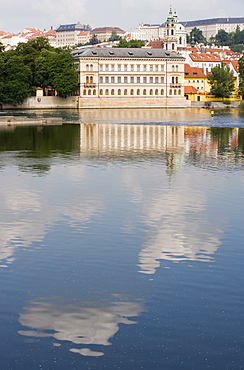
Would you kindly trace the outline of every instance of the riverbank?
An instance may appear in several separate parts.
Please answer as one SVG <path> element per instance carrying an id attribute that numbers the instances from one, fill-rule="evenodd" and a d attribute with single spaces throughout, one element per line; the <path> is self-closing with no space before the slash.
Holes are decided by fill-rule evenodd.
<path id="1" fill-rule="evenodd" d="M 62 125 L 63 123 L 63 119 L 58 117 L 46 118 L 29 118 L 25 116 L 24 117 L 14 116 L 0 116 L 0 126 L 11 126 L 30 125 L 40 126 L 51 125 Z"/>

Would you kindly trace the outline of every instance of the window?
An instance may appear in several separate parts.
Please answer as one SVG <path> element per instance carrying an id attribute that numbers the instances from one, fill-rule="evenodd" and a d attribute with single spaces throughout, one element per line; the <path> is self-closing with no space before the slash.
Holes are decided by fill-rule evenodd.
<path id="1" fill-rule="evenodd" d="M 101 88 L 99 94 L 102 95 L 103 95 L 103 90 Z"/>
<path id="2" fill-rule="evenodd" d="M 83 90 L 83 95 L 86 95 L 86 89 Z"/>
<path id="3" fill-rule="evenodd" d="M 164 65 L 161 65 L 161 71 L 164 71 Z"/>
<path id="4" fill-rule="evenodd" d="M 157 77 L 155 77 L 155 83 L 158 83 L 159 82 L 159 78 Z"/>
<path id="5" fill-rule="evenodd" d="M 181 95 L 181 89 L 178 90 L 178 95 Z"/>
<path id="6" fill-rule="evenodd" d="M 111 83 L 114 83 L 115 81 L 115 77 L 113 75 L 111 78 Z"/>
<path id="7" fill-rule="evenodd" d="M 150 89 L 150 95 L 153 95 L 153 91 L 154 90 Z"/>
<path id="8" fill-rule="evenodd" d="M 137 95 L 140 95 L 140 89 L 137 89 Z"/>
<path id="9" fill-rule="evenodd" d="M 109 83 L 109 77 L 107 75 L 105 78 L 105 83 Z"/>
<path id="10" fill-rule="evenodd" d="M 124 90 L 124 95 L 127 95 L 127 89 Z"/>
<path id="11" fill-rule="evenodd" d="M 143 83 L 147 83 L 147 77 L 143 77 Z"/>
<path id="12" fill-rule="evenodd" d="M 150 65 L 150 71 L 153 71 L 153 65 Z"/>
<path id="13" fill-rule="evenodd" d="M 113 63 L 111 66 L 111 71 L 114 71 L 115 69 L 115 65 Z"/>
<path id="14" fill-rule="evenodd" d="M 89 84 L 89 78 L 90 77 L 86 76 L 86 84 Z"/>
<path id="15" fill-rule="evenodd" d="M 172 72 L 176 71 L 175 70 L 175 66 L 173 64 L 172 66 Z"/>
<path id="16" fill-rule="evenodd" d="M 199 80 L 197 80 L 197 83 L 199 83 Z"/>
<path id="17" fill-rule="evenodd" d="M 118 67 L 118 71 L 121 71 L 121 65 L 119 63 Z"/>
<path id="18" fill-rule="evenodd" d="M 96 95 L 96 90 L 94 88 L 93 93 L 93 95 Z"/>
<path id="19" fill-rule="evenodd" d="M 143 65 L 143 71 L 147 71 L 147 65 Z"/>
<path id="20" fill-rule="evenodd" d="M 130 81 L 132 83 L 134 83 L 134 77 L 132 75 Z"/>
<path id="21" fill-rule="evenodd" d="M 146 89 L 143 90 L 143 95 L 146 95 Z"/>
<path id="22" fill-rule="evenodd" d="M 109 90 L 107 88 L 105 91 L 105 95 L 109 95 Z"/>
<path id="23" fill-rule="evenodd" d="M 137 65 L 137 71 L 140 71 L 140 65 Z"/>
<path id="24" fill-rule="evenodd" d="M 175 48 L 175 44 L 173 42 L 172 44 L 172 50 L 176 49 Z"/>
<path id="25" fill-rule="evenodd" d="M 128 69 L 128 65 L 125 64 L 124 67 L 124 71 L 127 71 Z"/>
<path id="26" fill-rule="evenodd" d="M 90 79 L 90 84 L 94 83 L 93 82 L 93 76 L 91 76 Z"/>
<path id="27" fill-rule="evenodd" d="M 103 83 L 103 78 L 104 77 L 100 76 L 99 81 L 101 83 Z"/>
<path id="28" fill-rule="evenodd" d="M 172 28 L 171 33 L 171 35 L 174 35 L 174 30 Z"/>
<path id="29" fill-rule="evenodd" d="M 161 77 L 161 83 L 164 83 L 164 77 L 165 76 Z"/>
<path id="30" fill-rule="evenodd" d="M 161 95 L 164 95 L 164 89 L 161 89 Z"/>
<path id="31" fill-rule="evenodd" d="M 178 90 L 174 89 L 174 95 L 177 95 L 177 91 Z"/>
<path id="32" fill-rule="evenodd" d="M 158 71 L 158 65 L 155 65 L 155 71 Z"/>
<path id="33" fill-rule="evenodd" d="M 153 83 L 153 77 L 150 77 L 150 83 Z"/>
<path id="34" fill-rule="evenodd" d="M 128 81 L 128 79 L 126 75 L 124 78 L 124 83 L 127 83 Z"/>
<path id="35" fill-rule="evenodd" d="M 158 95 L 158 89 L 155 90 L 155 95 Z"/>
<path id="36" fill-rule="evenodd" d="M 114 89 L 111 90 L 111 95 L 114 95 Z"/>
<path id="37" fill-rule="evenodd" d="M 180 36 L 179 40 L 179 44 L 182 44 L 182 38 Z"/>
<path id="38" fill-rule="evenodd" d="M 172 78 L 172 83 L 176 82 L 175 81 L 175 78 L 173 76 Z"/>
<path id="39" fill-rule="evenodd" d="M 178 65 L 176 65 L 175 68 L 176 72 L 178 72 Z"/>
<path id="40" fill-rule="evenodd" d="M 93 71 L 93 65 L 91 63 L 90 67 L 90 71 Z"/>
<path id="41" fill-rule="evenodd" d="M 178 82 L 178 77 L 175 78 L 176 82 L 177 84 Z"/>
<path id="42" fill-rule="evenodd" d="M 119 75 L 118 79 L 118 83 L 121 83 L 121 77 Z"/>
<path id="43" fill-rule="evenodd" d="M 88 95 L 91 95 L 91 90 L 89 88 L 88 93 Z"/>
<path id="44" fill-rule="evenodd" d="M 140 83 L 140 77 L 137 77 L 137 83 Z"/>
<path id="45" fill-rule="evenodd" d="M 118 90 L 118 95 L 121 95 L 121 89 Z"/>
<path id="46" fill-rule="evenodd" d="M 89 71 L 89 65 L 87 63 L 86 67 L 86 71 Z"/>
<path id="47" fill-rule="evenodd" d="M 132 89 L 131 88 L 130 95 L 134 95 L 134 90 Z"/>
<path id="48" fill-rule="evenodd" d="M 105 70 L 108 71 L 109 71 L 109 65 L 106 64 L 105 66 Z"/>
<path id="49" fill-rule="evenodd" d="M 172 89 L 169 90 L 169 95 L 172 95 Z"/>
<path id="50" fill-rule="evenodd" d="M 134 65 L 131 65 L 130 67 L 131 71 L 134 71 Z"/>

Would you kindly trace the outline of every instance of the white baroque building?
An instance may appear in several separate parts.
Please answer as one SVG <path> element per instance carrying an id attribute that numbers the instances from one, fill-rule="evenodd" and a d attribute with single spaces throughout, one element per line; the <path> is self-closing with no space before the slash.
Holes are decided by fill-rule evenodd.
<path id="1" fill-rule="evenodd" d="M 165 48 L 169 50 L 177 50 L 186 47 L 186 30 L 184 26 L 180 23 L 176 11 L 172 12 L 171 6 L 169 12 L 166 22 L 162 24 L 142 24 L 136 29 L 132 29 L 131 34 L 131 38 L 144 41 L 163 40 L 165 44 Z"/>
<path id="2" fill-rule="evenodd" d="M 135 48 L 101 48 L 93 47 L 91 48 L 82 48 L 72 52 L 79 72 L 79 108 L 113 108 L 174 107 L 186 107 L 187 103 L 184 94 L 184 58 L 177 54 L 163 49 Z"/>

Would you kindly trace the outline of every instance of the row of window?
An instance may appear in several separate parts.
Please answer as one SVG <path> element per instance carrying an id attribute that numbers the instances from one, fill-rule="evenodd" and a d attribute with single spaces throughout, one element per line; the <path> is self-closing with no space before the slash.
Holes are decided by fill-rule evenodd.
<path id="1" fill-rule="evenodd" d="M 199 81 L 201 80 L 191 80 L 193 81 L 189 80 L 188 79 L 188 83 L 196 83 L 194 82 L 201 83 L 199 82 L 203 83 L 205 81 L 203 80 Z"/>
<path id="2" fill-rule="evenodd" d="M 160 77 L 151 77 L 145 76 L 141 77 L 141 76 L 136 77 L 132 76 L 100 76 L 99 79 L 99 83 L 165 83 L 165 78 L 164 76 Z"/>
<path id="3" fill-rule="evenodd" d="M 136 89 L 138 90 L 130 89 L 119 89 L 117 90 L 117 94 L 115 94 L 115 89 L 104 89 L 106 90 L 100 89 L 99 91 L 99 95 L 148 95 L 165 95 L 165 93 L 164 89 L 149 89 L 151 90 L 143 89 L 144 90 Z M 83 91 L 83 95 L 96 95 L 96 89 L 84 89 Z M 181 89 L 170 89 L 169 91 L 169 95 L 181 95 Z"/>
<path id="4" fill-rule="evenodd" d="M 129 64 L 100 64 L 99 67 L 100 71 L 165 71 L 165 65 L 161 65 L 155 64 L 157 65 L 149 64 L 151 65 L 143 64 L 144 65 L 138 64 L 133 64 L 127 65 Z M 87 64 L 86 67 L 86 71 L 93 71 L 93 65 L 91 64 Z M 172 65 L 172 71 L 178 72 L 178 65 Z"/>

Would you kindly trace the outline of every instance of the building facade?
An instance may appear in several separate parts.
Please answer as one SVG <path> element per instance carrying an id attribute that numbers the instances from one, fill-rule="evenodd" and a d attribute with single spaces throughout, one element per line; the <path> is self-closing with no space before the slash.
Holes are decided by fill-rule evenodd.
<path id="1" fill-rule="evenodd" d="M 118 27 L 102 27 L 100 28 L 96 28 L 91 31 L 91 36 L 97 36 L 97 39 L 101 41 L 101 42 L 105 42 L 109 40 L 109 39 L 112 35 L 113 32 L 117 34 L 119 36 L 123 38 L 125 34 L 125 31 Z"/>
<path id="2" fill-rule="evenodd" d="M 81 31 L 89 31 L 90 29 L 88 25 L 83 25 L 78 22 L 77 24 L 72 24 L 60 25 L 56 30 L 56 45 L 57 47 L 61 47 L 69 45 L 76 45 L 79 43 L 78 36 L 79 35 Z"/>
<path id="3" fill-rule="evenodd" d="M 74 56 L 79 71 L 80 81 L 79 93 L 80 99 L 80 107 L 107 108 L 120 107 L 133 108 L 152 107 L 185 107 L 187 103 L 184 94 L 184 58 L 175 53 L 160 49 L 136 48 L 94 48 L 79 49 L 72 52 Z"/>
<path id="4" fill-rule="evenodd" d="M 230 17 L 226 18 L 218 18 L 208 19 L 198 20 L 192 21 L 182 22 L 185 27 L 188 34 L 190 34 L 191 30 L 196 27 L 197 28 L 201 30 L 204 37 L 208 40 L 212 37 L 216 36 L 219 30 L 224 30 L 228 33 L 237 31 L 236 30 L 237 26 L 239 27 L 241 31 L 244 30 L 244 17 L 240 18 L 233 18 Z"/>

